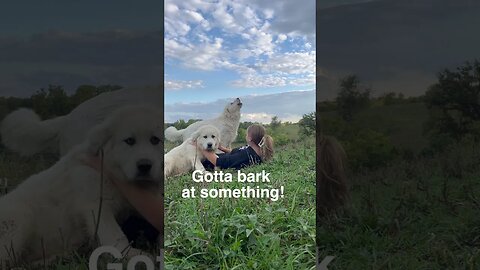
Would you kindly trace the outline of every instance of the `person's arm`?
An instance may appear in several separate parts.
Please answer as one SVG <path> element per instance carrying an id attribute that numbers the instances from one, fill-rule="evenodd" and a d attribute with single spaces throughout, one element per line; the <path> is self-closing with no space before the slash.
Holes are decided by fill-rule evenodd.
<path id="1" fill-rule="evenodd" d="M 236 150 L 238 151 L 233 151 L 230 153 L 219 156 L 216 161 L 216 166 L 222 169 L 234 168 L 238 169 L 249 164 L 249 158 L 250 158 L 248 154 L 245 150 Z"/>
<path id="2" fill-rule="evenodd" d="M 215 167 L 217 162 L 218 156 L 214 153 L 216 152 L 203 150 L 203 154 L 207 160 L 211 162 Z"/>
<path id="3" fill-rule="evenodd" d="M 140 189 L 125 182 L 117 179 L 112 179 L 112 180 L 132 206 L 153 226 L 160 232 L 163 230 L 163 218 L 164 220 L 163 211 L 163 200 L 161 196 L 151 193 L 146 190 Z"/>
<path id="4" fill-rule="evenodd" d="M 229 153 L 233 150 L 230 148 L 224 147 L 220 145 L 219 145 L 218 149 L 226 153 Z"/>
<path id="5" fill-rule="evenodd" d="M 117 179 L 106 169 L 104 172 L 107 179 L 111 180 L 129 202 L 146 220 L 160 232 L 163 232 L 163 201 L 162 197 L 145 190 L 139 188 Z M 92 157 L 84 160 L 85 165 L 89 166 L 100 172 L 101 170 L 101 161 L 97 158 Z"/>

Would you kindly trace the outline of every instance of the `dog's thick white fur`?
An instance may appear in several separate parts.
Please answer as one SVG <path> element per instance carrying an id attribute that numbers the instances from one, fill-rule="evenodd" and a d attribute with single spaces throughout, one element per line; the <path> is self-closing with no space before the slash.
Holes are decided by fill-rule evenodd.
<path id="1" fill-rule="evenodd" d="M 0 260 L 29 262 L 42 260 L 44 251 L 47 259 L 77 249 L 87 241 L 94 239 L 97 232 L 99 244 L 114 246 L 121 250 L 128 246 L 128 241 L 118 224 L 125 218 L 135 212 L 109 180 L 104 180 L 103 193 L 103 203 L 97 231 L 96 227 L 101 189 L 101 175 L 99 171 L 87 165 L 84 160 L 103 153 L 104 167 L 118 180 L 123 179 L 132 185 L 143 183 L 150 183 L 149 188 L 152 192 L 158 192 L 156 187 L 161 179 L 163 148 L 159 142 L 163 131 L 161 127 L 161 112 L 154 108 L 142 106 L 127 106 L 111 115 L 89 132 L 85 142 L 77 146 L 50 168 L 28 178 L 12 191 L 0 198 Z"/>
<path id="2" fill-rule="evenodd" d="M 170 127 L 165 130 L 165 138 L 168 140 L 173 142 L 178 141 L 184 141 L 188 139 L 193 133 L 201 127 L 207 125 L 212 125 L 218 128 L 220 132 L 222 146 L 230 147 L 232 142 L 236 139 L 241 115 L 240 112 L 242 105 L 240 98 L 236 98 L 233 102 L 227 104 L 222 114 L 216 118 L 207 120 L 199 121 L 192 124 L 186 128 L 178 131 L 175 127 Z"/>
<path id="3" fill-rule="evenodd" d="M 201 162 L 205 158 L 201 150 L 216 151 L 221 139 L 220 131 L 213 125 L 204 125 L 192 134 L 193 135 L 180 145 L 174 148 L 167 153 L 164 158 L 165 166 L 164 173 L 165 177 L 182 174 L 196 170 L 205 171 L 205 169 Z"/>
<path id="4" fill-rule="evenodd" d="M 84 102 L 67 115 L 43 121 L 31 110 L 27 109 L 19 109 L 6 116 L 1 125 L 0 130 L 3 144 L 10 149 L 24 155 L 31 155 L 46 150 L 58 152 L 63 156 L 74 146 L 82 142 L 90 129 L 105 119 L 105 117 L 121 107 L 131 105 L 149 105 L 161 108 L 163 105 L 162 90 L 157 87 L 147 87 L 143 88 L 127 88 L 111 92 L 104 93 Z"/>

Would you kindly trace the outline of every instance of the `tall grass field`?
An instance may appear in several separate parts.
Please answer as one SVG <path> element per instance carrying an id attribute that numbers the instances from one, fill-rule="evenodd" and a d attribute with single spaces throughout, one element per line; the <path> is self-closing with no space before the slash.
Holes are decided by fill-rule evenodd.
<path id="1" fill-rule="evenodd" d="M 275 134 L 292 134 L 289 140 L 276 147 L 276 151 L 273 161 L 242 170 L 243 173 L 254 173 L 264 171 L 270 174 L 270 183 L 238 183 L 235 178 L 237 172 L 232 170 L 222 170 L 235 176 L 232 183 L 195 183 L 190 175 L 168 178 L 165 184 L 165 257 L 166 269 L 315 269 L 315 142 L 313 137 L 302 140 L 298 140 L 298 127 L 293 124 L 279 127 Z M 277 188 L 284 187 L 284 197 L 274 201 L 264 198 L 181 198 L 182 190 L 193 186 L 198 190 L 204 188 L 240 188 L 247 185 L 263 188 Z"/>
<path id="2" fill-rule="evenodd" d="M 320 259 L 329 256 L 335 256 L 334 260 L 328 265 L 328 269 L 420 269 L 424 270 L 447 269 L 460 269 L 469 270 L 480 269 L 480 142 L 466 138 L 447 147 L 442 151 L 432 152 L 428 150 L 429 142 L 424 135 L 424 123 L 428 115 L 424 104 L 419 102 L 385 106 L 373 106 L 358 113 L 352 122 L 347 125 L 338 119 L 336 111 L 321 113 L 325 133 L 336 136 L 346 148 L 348 176 L 351 197 L 345 213 L 323 218 L 318 229 Z"/>

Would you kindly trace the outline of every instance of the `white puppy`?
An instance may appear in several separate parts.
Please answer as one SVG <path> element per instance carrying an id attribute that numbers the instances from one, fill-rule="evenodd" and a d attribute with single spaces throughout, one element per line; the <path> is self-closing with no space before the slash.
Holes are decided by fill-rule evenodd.
<path id="1" fill-rule="evenodd" d="M 222 114 L 216 118 L 208 120 L 199 121 L 192 124 L 186 128 L 178 131 L 175 127 L 170 127 L 165 130 L 165 138 L 168 140 L 173 142 L 178 141 L 184 141 L 188 139 L 193 133 L 201 127 L 207 125 L 212 125 L 216 127 L 220 132 L 221 140 L 221 144 L 224 146 L 230 147 L 232 142 L 236 139 L 241 115 L 240 112 L 242 105 L 240 98 L 236 98 L 233 102 L 227 104 Z"/>
<path id="2" fill-rule="evenodd" d="M 72 147 L 82 142 L 91 128 L 101 122 L 110 114 L 114 111 L 122 107 L 132 105 L 147 105 L 162 108 L 163 104 L 163 92 L 161 88 L 157 87 L 145 88 L 127 88 L 111 92 L 104 93 L 82 103 L 67 115 L 54 118 L 43 121 L 31 110 L 23 108 L 13 112 L 5 117 L 2 123 L 0 130 L 3 144 L 10 149 L 24 155 L 31 155 L 46 150 L 58 152 L 62 155 L 66 154 Z"/>
<path id="3" fill-rule="evenodd" d="M 165 177 L 183 174 L 195 170 L 205 171 L 205 169 L 201 162 L 205 159 L 201 150 L 215 151 L 219 144 L 221 137 L 219 130 L 214 126 L 210 125 L 206 125 L 201 127 L 188 138 L 185 142 L 169 151 L 164 158 L 165 167 L 164 172 Z"/>
<path id="4" fill-rule="evenodd" d="M 131 185 L 141 185 L 158 193 L 159 180 L 162 176 L 162 159 L 163 149 L 160 145 L 162 113 L 155 108 L 135 106 L 124 108 L 114 113 L 90 132 L 85 142 L 77 146 L 50 168 L 28 178 L 11 192 L 0 198 L 0 260 L 29 262 L 41 260 L 45 251 L 45 259 L 76 250 L 85 243 L 89 243 L 98 236 L 99 244 L 114 246 L 121 250 L 127 247 L 129 243 L 119 225 L 125 218 L 135 212 L 109 180 L 104 180 L 104 186 L 101 190 L 101 175 L 99 171 L 87 165 L 85 160 L 92 156 L 103 155 L 103 166 L 117 179 L 127 181 Z M 103 200 L 101 211 L 99 209 L 101 191 Z"/>

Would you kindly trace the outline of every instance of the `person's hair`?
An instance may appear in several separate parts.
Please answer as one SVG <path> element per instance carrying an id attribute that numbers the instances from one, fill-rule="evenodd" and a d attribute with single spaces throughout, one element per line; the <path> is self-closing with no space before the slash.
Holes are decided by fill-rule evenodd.
<path id="1" fill-rule="evenodd" d="M 266 130 L 262 125 L 258 124 L 251 124 L 247 129 L 247 133 L 251 138 L 252 141 L 260 147 L 261 151 L 261 157 L 263 161 L 268 161 L 272 159 L 273 157 L 274 152 L 273 139 L 270 135 L 266 134 Z"/>
<path id="2" fill-rule="evenodd" d="M 321 135 L 318 137 L 319 141 L 319 146 L 317 154 L 318 171 L 317 186 L 317 215 L 322 216 L 334 212 L 345 205 L 349 198 L 344 164 L 346 159 L 346 155 L 344 150 L 340 143 L 333 137 L 323 136 Z"/>

